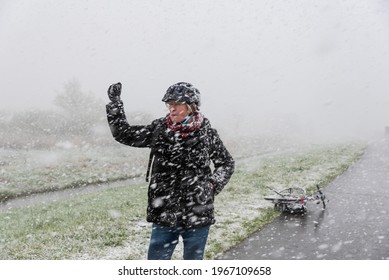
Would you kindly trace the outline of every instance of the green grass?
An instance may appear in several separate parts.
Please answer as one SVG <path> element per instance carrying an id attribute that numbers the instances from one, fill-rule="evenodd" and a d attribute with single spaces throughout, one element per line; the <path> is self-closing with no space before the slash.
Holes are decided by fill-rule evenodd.
<path id="1" fill-rule="evenodd" d="M 125 186 L 70 198 L 43 205 L 0 212 L 0 259 L 145 259 L 151 226 L 145 223 L 147 192 L 147 186 L 143 184 L 136 186 Z M 271 221 L 279 214 L 263 197 L 269 192 L 264 186 L 269 186 L 279 189 L 291 185 L 298 185 L 308 189 L 319 183 L 322 187 L 340 174 L 351 164 L 360 157 L 364 149 L 364 145 L 341 145 L 343 146 L 318 147 L 272 157 L 261 160 L 249 172 L 241 169 L 237 166 L 237 170 L 223 192 L 216 197 L 216 216 L 217 222 L 211 229 L 206 254 L 206 259 L 213 259 Z M 173 258 L 181 259 L 179 247 Z"/>
<path id="2" fill-rule="evenodd" d="M 121 188 L 88 195 L 84 195 L 43 206 L 39 206 L 17 209 L 0 214 L 1 235 L 0 235 L 1 259 L 56 259 L 87 258 L 94 256 L 99 256 L 100 251 L 105 248 L 119 246 L 132 235 L 129 226 L 129 222 L 143 219 L 146 200 L 146 186 L 132 186 L 134 187 Z"/>

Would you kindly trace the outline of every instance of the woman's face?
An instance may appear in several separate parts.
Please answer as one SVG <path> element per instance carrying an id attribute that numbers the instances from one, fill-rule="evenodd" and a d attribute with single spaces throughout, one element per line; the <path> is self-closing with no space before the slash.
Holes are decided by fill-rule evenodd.
<path id="1" fill-rule="evenodd" d="M 186 103 L 171 101 L 165 103 L 169 111 L 170 117 L 173 123 L 180 123 L 186 119 L 190 112 L 189 113 L 189 108 Z"/>

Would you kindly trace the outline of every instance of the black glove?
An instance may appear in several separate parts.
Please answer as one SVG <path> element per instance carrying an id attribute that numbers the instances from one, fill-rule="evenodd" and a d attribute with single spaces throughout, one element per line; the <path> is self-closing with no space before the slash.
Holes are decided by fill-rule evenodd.
<path id="1" fill-rule="evenodd" d="M 120 98 L 122 85 L 119 81 L 119 83 L 113 84 L 108 88 L 108 95 L 109 99 L 113 102 L 120 101 Z"/>

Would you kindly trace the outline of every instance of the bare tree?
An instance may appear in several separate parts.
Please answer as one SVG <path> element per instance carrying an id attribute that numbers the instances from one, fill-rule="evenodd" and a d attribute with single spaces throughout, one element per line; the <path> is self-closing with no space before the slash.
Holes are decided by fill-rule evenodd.
<path id="1" fill-rule="evenodd" d="M 77 80 L 71 80 L 65 84 L 63 92 L 62 92 L 55 97 L 54 104 L 61 108 L 63 116 L 66 122 L 64 129 L 68 134 L 75 136 L 90 136 L 95 126 L 104 119 L 105 121 L 105 107 L 103 101 L 97 99 L 94 95 L 86 93 L 82 90 L 80 82 Z"/>

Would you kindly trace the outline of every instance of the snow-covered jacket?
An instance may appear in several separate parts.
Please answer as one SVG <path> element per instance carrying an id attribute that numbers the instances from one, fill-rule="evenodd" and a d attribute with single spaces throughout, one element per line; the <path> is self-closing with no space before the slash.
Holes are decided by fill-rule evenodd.
<path id="1" fill-rule="evenodd" d="M 222 142 L 216 130 L 212 128 L 208 119 L 204 118 L 201 128 L 184 138 L 167 128 L 166 117 L 154 120 L 150 125 L 128 125 L 123 108 L 123 103 L 119 101 L 107 105 L 107 118 L 114 139 L 123 144 L 135 147 L 146 147 L 151 148 L 151 154 L 153 158 L 148 194 L 147 221 L 171 227 L 180 225 L 186 228 L 199 227 L 215 223 L 214 210 L 214 196 L 220 193 L 229 180 L 234 171 L 234 160 Z M 210 167 L 213 162 L 213 168 Z"/>

